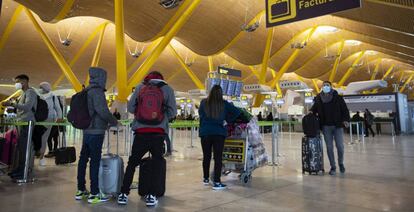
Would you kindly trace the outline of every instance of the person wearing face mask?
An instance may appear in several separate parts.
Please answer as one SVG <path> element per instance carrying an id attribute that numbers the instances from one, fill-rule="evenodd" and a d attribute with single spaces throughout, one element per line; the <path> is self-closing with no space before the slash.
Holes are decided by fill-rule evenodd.
<path id="1" fill-rule="evenodd" d="M 59 121 L 60 117 L 62 117 L 62 111 L 57 98 L 51 91 L 51 87 L 50 83 L 46 82 L 43 82 L 39 84 L 39 91 L 41 98 L 45 100 L 48 106 L 48 117 L 46 121 L 47 122 L 54 122 Z M 39 165 L 41 166 L 45 166 L 46 162 L 44 157 L 48 139 L 51 131 L 52 126 L 46 126 L 46 130 L 43 134 L 41 138 L 40 158 Z"/>
<path id="2" fill-rule="evenodd" d="M 331 168 L 329 172 L 330 175 L 336 175 L 336 165 L 334 153 L 334 140 L 337 150 L 338 158 L 338 162 L 339 168 L 341 173 L 345 173 L 344 158 L 344 150 L 343 127 L 348 127 L 350 118 L 349 111 L 345 102 L 343 98 L 339 95 L 337 91 L 332 88 L 331 82 L 325 81 L 323 83 L 322 92 L 317 95 L 313 105 L 311 111 L 319 117 L 322 130 L 326 144 L 327 152 L 330 163 Z"/>
<path id="3" fill-rule="evenodd" d="M 17 120 L 22 122 L 35 121 L 35 116 L 34 111 L 36 110 L 37 102 L 37 95 L 34 89 L 29 86 L 29 77 L 23 74 L 15 77 L 15 84 L 16 90 L 22 90 L 22 93 L 20 97 L 17 102 L 8 101 L 1 104 L 4 106 L 11 106 L 17 109 Z M 19 158 L 18 165 L 16 169 L 11 171 L 8 175 L 12 178 L 17 180 L 23 178 L 24 171 L 26 158 L 26 152 L 28 137 L 28 126 L 18 126 L 18 133 L 19 135 L 17 143 L 17 149 Z M 29 176 L 31 173 L 33 163 L 29 161 Z M 33 148 L 29 157 L 33 159 Z"/>

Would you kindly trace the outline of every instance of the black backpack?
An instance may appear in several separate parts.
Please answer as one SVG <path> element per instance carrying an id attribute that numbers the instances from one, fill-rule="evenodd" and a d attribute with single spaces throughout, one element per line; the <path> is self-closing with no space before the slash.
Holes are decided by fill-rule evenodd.
<path id="1" fill-rule="evenodd" d="M 320 124 L 319 119 L 315 114 L 311 113 L 310 113 L 306 115 L 305 115 L 302 120 L 302 125 L 305 136 L 310 137 L 315 137 L 319 136 L 320 132 Z"/>
<path id="2" fill-rule="evenodd" d="M 92 118 L 89 113 L 88 104 L 88 89 L 83 89 L 82 91 L 72 96 L 70 106 L 70 111 L 69 111 L 67 116 L 68 120 L 72 125 L 74 127 L 78 129 L 87 129 L 90 125 Z"/>
<path id="3" fill-rule="evenodd" d="M 37 105 L 36 110 L 33 109 L 35 117 L 35 119 L 37 122 L 41 122 L 47 120 L 49 112 L 48 107 L 48 105 L 46 101 L 42 99 L 38 94 L 37 97 Z"/>

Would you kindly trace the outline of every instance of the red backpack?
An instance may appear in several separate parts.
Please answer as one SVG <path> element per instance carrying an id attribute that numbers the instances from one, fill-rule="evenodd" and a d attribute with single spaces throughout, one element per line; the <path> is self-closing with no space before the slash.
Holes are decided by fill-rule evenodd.
<path id="1" fill-rule="evenodd" d="M 164 118 L 164 96 L 161 87 L 165 85 L 165 83 L 159 83 L 156 85 L 147 83 L 143 85 L 140 90 L 137 97 L 137 103 L 135 111 L 135 117 L 140 123 L 148 125 L 157 125 L 161 123 Z"/>

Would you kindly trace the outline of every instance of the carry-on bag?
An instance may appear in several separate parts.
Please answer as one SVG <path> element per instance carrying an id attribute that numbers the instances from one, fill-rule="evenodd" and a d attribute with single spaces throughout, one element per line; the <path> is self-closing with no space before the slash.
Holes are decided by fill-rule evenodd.
<path id="1" fill-rule="evenodd" d="M 309 137 L 305 136 L 302 139 L 302 170 L 303 174 L 307 172 L 310 174 L 319 174 L 319 172 L 325 173 L 324 172 L 323 144 L 320 136 L 313 137 Z"/>
<path id="2" fill-rule="evenodd" d="M 124 163 L 122 158 L 118 154 L 119 137 L 116 133 L 117 147 L 117 154 L 110 153 L 110 138 L 109 138 L 111 134 L 108 129 L 107 135 L 108 133 L 107 141 L 108 139 L 107 153 L 103 155 L 100 162 L 99 173 L 99 188 L 102 193 L 112 195 L 114 196 L 119 194 L 123 182 L 124 170 Z"/>
<path id="3" fill-rule="evenodd" d="M 17 144 L 17 130 L 15 129 L 9 129 L 5 134 L 3 139 L 2 137 L 0 142 L 3 144 L 0 144 L 2 146 L 0 154 L 0 161 L 5 164 L 7 165 L 11 165 L 13 161 L 13 158 L 15 158 Z"/>
<path id="4" fill-rule="evenodd" d="M 56 150 L 55 153 L 55 164 L 58 165 L 64 164 L 68 164 L 72 163 L 76 161 L 76 151 L 75 147 L 67 147 L 66 145 L 65 132 L 62 132 L 61 145 L 61 147 Z"/>
<path id="5" fill-rule="evenodd" d="M 154 160 L 150 157 L 145 157 L 142 161 L 140 165 L 139 172 L 138 191 L 139 195 L 144 196 L 150 194 L 151 190 L 153 191 L 152 194 L 158 197 L 163 196 L 165 192 L 166 176 L 166 161 L 163 157 L 161 160 Z M 159 167 L 158 169 L 154 169 L 154 167 Z M 156 175 L 156 171 L 160 172 Z"/>

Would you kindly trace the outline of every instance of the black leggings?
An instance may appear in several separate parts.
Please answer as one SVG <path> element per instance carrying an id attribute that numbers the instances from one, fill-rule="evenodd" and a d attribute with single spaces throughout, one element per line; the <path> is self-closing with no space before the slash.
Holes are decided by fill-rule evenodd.
<path id="1" fill-rule="evenodd" d="M 208 179 L 210 174 L 209 175 L 211 157 L 212 155 L 212 149 L 214 153 L 214 182 L 221 182 L 220 180 L 222 168 L 222 156 L 224 145 L 225 136 L 215 135 L 207 135 L 209 136 L 204 136 L 201 138 L 201 142 L 203 153 L 203 171 L 204 179 Z"/>

